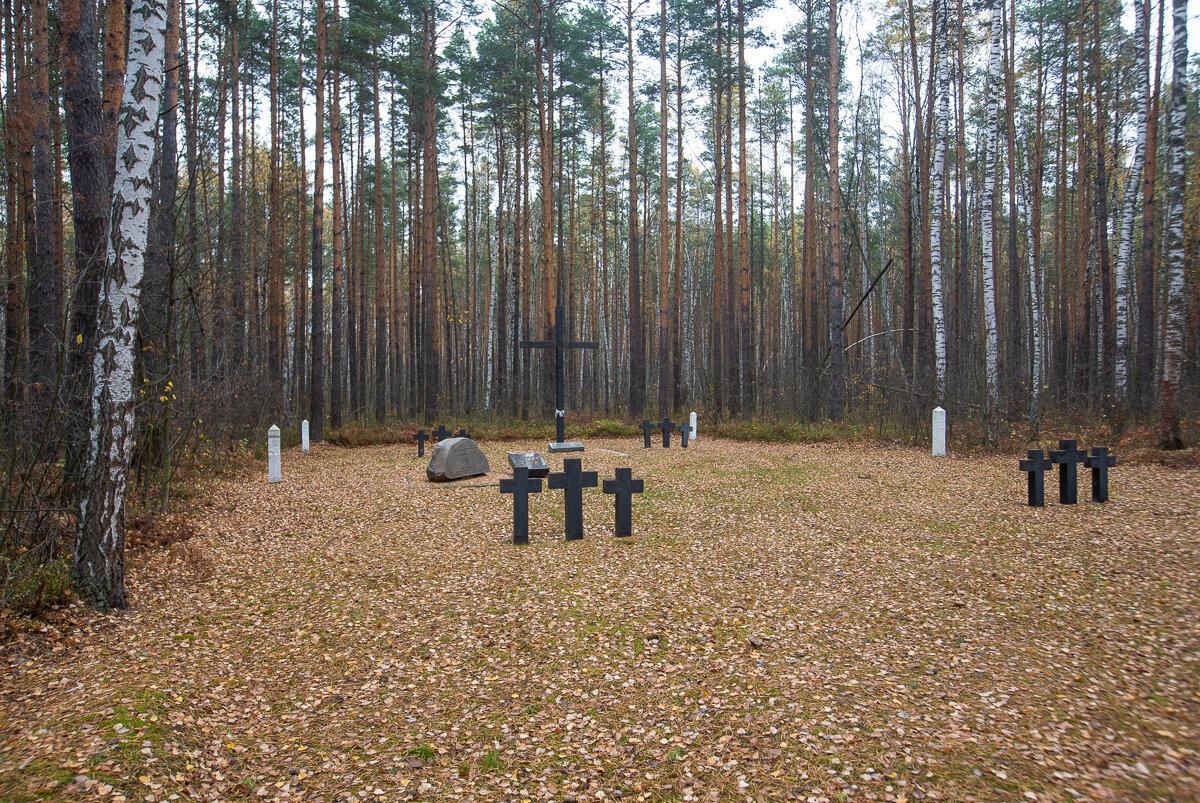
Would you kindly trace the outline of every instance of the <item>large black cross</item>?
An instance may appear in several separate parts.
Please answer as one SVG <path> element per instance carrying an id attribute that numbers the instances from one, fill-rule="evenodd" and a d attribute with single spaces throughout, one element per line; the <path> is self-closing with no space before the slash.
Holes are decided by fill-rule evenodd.
<path id="1" fill-rule="evenodd" d="M 644 481 L 640 479 L 632 480 L 630 468 L 616 468 L 614 480 L 604 479 L 602 489 L 603 493 L 615 495 L 615 536 L 620 537 L 632 536 L 631 509 L 632 494 L 644 492 Z"/>
<path id="2" fill-rule="evenodd" d="M 424 456 L 424 452 L 425 442 L 430 439 L 430 435 L 427 434 L 424 429 L 419 429 L 417 434 L 413 435 L 413 440 L 418 443 L 418 456 L 419 458 Z"/>
<path id="3" fill-rule="evenodd" d="M 582 489 L 596 487 L 598 483 L 598 472 L 582 472 L 581 467 L 581 460 L 577 458 L 564 459 L 564 472 L 551 473 L 548 477 L 548 488 L 552 490 L 564 490 L 565 534 L 565 541 L 579 540 L 583 538 L 582 507 Z"/>
<path id="4" fill-rule="evenodd" d="M 1050 459 L 1055 463 L 1059 464 L 1059 496 L 1061 504 L 1077 504 L 1077 464 L 1083 462 L 1086 458 L 1086 453 L 1076 448 L 1076 440 L 1070 439 L 1059 440 L 1059 449 L 1050 451 Z"/>
<path id="5" fill-rule="evenodd" d="M 1028 450 L 1028 460 L 1019 460 L 1019 470 L 1028 473 L 1028 506 L 1044 506 L 1044 472 L 1052 468 L 1053 463 L 1044 457 L 1041 449 Z"/>
<path id="6" fill-rule="evenodd" d="M 663 420 L 659 422 L 658 427 L 663 431 L 663 444 L 664 448 L 669 448 L 670 444 L 670 434 L 677 426 L 664 415 Z"/>
<path id="7" fill-rule="evenodd" d="M 522 341 L 520 347 L 525 349 L 536 348 L 551 348 L 555 350 L 556 377 L 556 398 L 555 417 L 557 442 L 562 443 L 565 439 L 565 404 L 564 381 L 565 374 L 564 351 L 570 349 L 597 349 L 599 344 L 591 341 L 566 341 L 564 331 L 564 312 L 562 304 L 556 306 L 555 319 L 555 339 L 551 341 Z"/>
<path id="8" fill-rule="evenodd" d="M 438 429 L 431 431 L 431 436 L 436 438 L 440 441 L 445 439 L 453 433 L 446 429 L 444 424 L 439 424 Z"/>
<path id="9" fill-rule="evenodd" d="M 651 448 L 651 432 L 655 427 L 647 418 L 640 426 L 644 434 L 644 448 L 648 449 Z"/>
<path id="10" fill-rule="evenodd" d="M 1092 447 L 1091 455 L 1084 460 L 1084 465 L 1092 470 L 1092 497 L 1093 501 L 1102 503 L 1108 501 L 1108 469 L 1116 465 L 1116 457 L 1108 454 L 1108 447 Z"/>
<path id="11" fill-rule="evenodd" d="M 681 436 L 681 444 L 683 448 L 688 448 L 690 437 L 690 423 L 686 420 L 679 424 L 678 428 Z"/>
<path id="12" fill-rule="evenodd" d="M 513 545 L 523 545 L 529 543 L 528 523 L 528 498 L 530 493 L 542 493 L 542 484 L 540 478 L 530 479 L 527 467 L 514 468 L 512 479 L 501 479 L 499 485 L 500 493 L 513 493 Z"/>

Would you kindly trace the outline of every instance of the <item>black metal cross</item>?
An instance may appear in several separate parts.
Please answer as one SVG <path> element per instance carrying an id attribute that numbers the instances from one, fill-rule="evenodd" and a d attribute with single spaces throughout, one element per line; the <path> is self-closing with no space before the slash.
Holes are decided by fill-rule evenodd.
<path id="1" fill-rule="evenodd" d="M 524 341 L 520 343 L 521 348 L 553 348 L 555 352 L 556 378 L 556 398 L 555 417 L 557 442 L 562 443 L 565 439 L 565 403 L 564 380 L 565 376 L 564 351 L 570 349 L 597 349 L 600 344 L 590 341 L 566 341 L 564 331 L 564 312 L 562 304 L 556 306 L 555 319 L 555 339 L 551 341 Z"/>
<path id="2" fill-rule="evenodd" d="M 472 437 L 468 433 L 464 428 L 460 428 L 460 430 L 453 437 L 468 438 Z"/>
<path id="3" fill-rule="evenodd" d="M 1023 471 L 1028 473 L 1028 506 L 1044 506 L 1044 472 L 1052 468 L 1053 463 L 1044 457 L 1041 449 L 1028 450 L 1028 460 L 1019 460 L 1019 470 Z"/>
<path id="4" fill-rule="evenodd" d="M 439 428 L 431 432 L 431 436 L 436 438 L 440 441 L 445 439 L 452 434 L 450 431 L 446 430 L 444 424 L 439 424 Z"/>
<path id="5" fill-rule="evenodd" d="M 532 479 L 528 476 L 528 469 L 524 467 L 514 468 L 513 479 L 501 479 L 499 485 L 500 493 L 513 493 L 513 545 L 523 545 L 529 543 L 528 521 L 528 498 L 530 493 L 542 493 L 542 484 L 540 478 Z"/>
<path id="6" fill-rule="evenodd" d="M 1108 447 L 1092 447 L 1090 456 L 1083 461 L 1086 467 L 1092 470 L 1092 497 L 1093 501 L 1102 503 L 1108 501 L 1108 469 L 1116 465 L 1116 457 L 1108 454 Z"/>
<path id="7" fill-rule="evenodd" d="M 677 427 L 674 423 L 670 421 L 664 416 L 657 426 L 663 431 L 663 444 L 664 448 L 669 448 L 670 444 L 670 433 Z"/>
<path id="8" fill-rule="evenodd" d="M 412 437 L 418 444 L 418 456 L 419 458 L 424 456 L 424 452 L 425 442 L 429 440 L 430 436 L 426 433 L 424 429 L 419 429 L 417 434 Z"/>
<path id="9" fill-rule="evenodd" d="M 627 537 L 632 535 L 632 525 L 631 508 L 632 494 L 644 492 L 644 481 L 640 479 L 632 480 L 630 468 L 616 468 L 614 480 L 603 480 L 602 493 L 615 495 L 615 536 L 620 537 Z"/>
<path id="10" fill-rule="evenodd" d="M 547 487 L 552 490 L 564 490 L 565 534 L 565 541 L 579 540 L 583 538 L 582 507 L 582 489 L 596 487 L 598 483 L 598 472 L 582 472 L 581 467 L 581 460 L 577 458 L 566 458 L 564 462 L 564 471 L 549 474 Z"/>
<path id="11" fill-rule="evenodd" d="M 682 447 L 687 448 L 689 443 L 690 435 L 690 423 L 686 420 L 679 424 L 678 428 L 681 435 Z"/>
<path id="12" fill-rule="evenodd" d="M 644 434 L 644 447 L 648 449 L 651 448 L 651 432 L 655 427 L 647 418 L 640 426 Z"/>
<path id="13" fill-rule="evenodd" d="M 1055 463 L 1059 464 L 1059 498 L 1061 504 L 1077 504 L 1077 464 L 1083 462 L 1086 458 L 1086 453 L 1076 448 L 1076 440 L 1059 440 L 1059 449 L 1050 451 L 1049 457 Z"/>

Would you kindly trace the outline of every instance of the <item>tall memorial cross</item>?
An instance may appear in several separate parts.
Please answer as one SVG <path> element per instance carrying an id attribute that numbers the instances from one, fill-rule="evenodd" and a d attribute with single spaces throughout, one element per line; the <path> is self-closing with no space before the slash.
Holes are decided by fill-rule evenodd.
<path id="1" fill-rule="evenodd" d="M 669 448 L 670 444 L 670 434 L 677 426 L 665 416 L 664 416 L 657 426 L 662 429 L 663 435 L 663 444 L 664 448 Z"/>
<path id="2" fill-rule="evenodd" d="M 1028 450 L 1028 459 L 1019 461 L 1019 470 L 1028 473 L 1028 506 L 1044 506 L 1044 472 L 1052 469 L 1053 463 L 1044 457 L 1041 449 Z"/>
<path id="3" fill-rule="evenodd" d="M 1059 498 L 1061 504 L 1077 504 L 1077 465 L 1086 459 L 1086 453 L 1077 449 L 1076 440 L 1070 439 L 1059 440 L 1059 449 L 1050 451 L 1050 459 L 1055 463 L 1059 464 Z"/>
<path id="4" fill-rule="evenodd" d="M 552 490 L 564 490 L 565 534 L 565 541 L 579 540 L 583 538 L 582 505 L 582 489 L 598 487 L 598 472 L 585 472 L 581 470 L 581 460 L 577 458 L 566 458 L 563 472 L 551 473 L 548 478 L 548 488 Z"/>
<path id="5" fill-rule="evenodd" d="M 446 429 L 444 424 L 439 424 L 438 429 L 434 430 L 430 433 L 432 438 L 433 437 L 440 441 L 446 439 L 452 435 L 450 431 Z"/>
<path id="6" fill-rule="evenodd" d="M 500 479 L 499 489 L 502 494 L 509 493 L 513 494 L 513 545 L 523 545 L 529 543 L 528 521 L 528 500 L 530 494 L 542 492 L 542 483 L 540 478 L 534 479 L 529 478 L 529 469 L 524 467 L 514 468 L 512 479 Z"/>
<path id="7" fill-rule="evenodd" d="M 640 479 L 631 479 L 631 468 L 616 468 L 614 480 L 604 479 L 602 489 L 603 493 L 615 495 L 615 536 L 620 537 L 627 537 L 632 535 L 632 525 L 631 508 L 632 494 L 644 492 L 644 481 Z"/>
<path id="8" fill-rule="evenodd" d="M 648 449 L 651 448 L 651 433 L 655 427 L 647 418 L 640 426 L 640 428 L 643 432 L 644 436 L 644 448 Z"/>
<path id="9" fill-rule="evenodd" d="M 1107 447 L 1093 447 L 1090 455 L 1083 461 L 1085 466 L 1092 470 L 1092 497 L 1093 501 L 1102 503 L 1108 501 L 1109 496 L 1108 489 L 1108 468 L 1116 466 L 1116 457 L 1109 454 Z"/>
<path id="10" fill-rule="evenodd" d="M 413 436 L 413 440 L 418 443 L 418 457 L 423 459 L 426 440 L 427 442 L 432 437 L 422 428 Z"/>
<path id="11" fill-rule="evenodd" d="M 556 381 L 556 404 L 555 408 L 556 442 L 563 443 L 565 439 L 565 399 L 564 384 L 565 372 L 564 352 L 570 349 L 598 349 L 599 343 L 592 341 L 569 341 L 565 339 L 564 326 L 564 309 L 560 303 L 555 310 L 555 329 L 553 341 L 522 341 L 519 346 L 524 349 L 539 348 L 551 348 L 555 350 Z"/>

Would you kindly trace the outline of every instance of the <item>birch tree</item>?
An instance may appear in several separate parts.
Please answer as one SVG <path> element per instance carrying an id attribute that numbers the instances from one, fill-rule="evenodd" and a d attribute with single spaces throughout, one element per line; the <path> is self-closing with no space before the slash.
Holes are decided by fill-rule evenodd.
<path id="1" fill-rule="evenodd" d="M 1173 70 L 1170 109 L 1167 126 L 1168 154 L 1166 206 L 1166 261 L 1167 277 L 1166 322 L 1163 341 L 1163 372 L 1160 405 L 1159 442 L 1163 449 L 1181 449 L 1182 443 L 1176 400 L 1180 383 L 1183 353 L 1185 316 L 1184 277 L 1186 258 L 1184 247 L 1184 202 L 1186 175 L 1187 60 L 1187 0 L 1173 0 Z"/>
<path id="2" fill-rule="evenodd" d="M 165 40 L 168 13 L 166 0 L 136 0 L 130 12 L 128 53 L 123 99 L 120 105 L 109 245 L 101 290 L 97 349 L 93 359 L 94 378 L 89 453 L 85 469 L 87 481 L 80 503 L 77 539 L 71 575 L 81 599 L 93 608 L 104 610 L 127 607 L 124 585 L 124 539 L 125 505 L 134 430 L 133 380 L 134 350 L 151 206 L 152 183 L 150 175 L 155 149 L 154 135 L 163 83 Z"/>
<path id="3" fill-rule="evenodd" d="M 1146 100 L 1149 90 L 1148 56 L 1145 44 L 1145 33 L 1149 5 L 1142 0 L 1134 0 L 1135 18 L 1134 47 L 1135 51 L 1136 101 L 1138 120 L 1137 139 L 1125 191 L 1120 220 L 1118 254 L 1115 271 L 1115 365 L 1114 380 L 1116 403 L 1121 405 L 1127 393 L 1127 349 L 1129 326 L 1128 291 L 1130 258 L 1132 253 L 1134 224 L 1145 155 L 1147 132 Z"/>
<path id="4" fill-rule="evenodd" d="M 943 253 L 942 243 L 947 141 L 949 134 L 949 55 L 947 29 L 947 10 L 944 3 L 937 11 L 937 31 L 933 45 L 937 59 L 937 89 L 936 138 L 931 176 L 932 199 L 931 204 L 931 289 L 936 376 L 935 389 L 936 402 L 940 405 L 944 400 L 947 378 L 946 333 L 942 283 Z"/>
<path id="5" fill-rule="evenodd" d="M 990 50 L 985 89 L 987 117 L 984 145 L 986 155 L 982 209 L 982 259 L 986 344 L 986 376 L 989 411 L 994 414 L 999 408 L 998 367 L 999 354 L 995 284 L 994 209 L 999 131 L 999 93 L 994 86 L 1000 66 L 1001 42 L 1000 0 L 992 0 Z"/>

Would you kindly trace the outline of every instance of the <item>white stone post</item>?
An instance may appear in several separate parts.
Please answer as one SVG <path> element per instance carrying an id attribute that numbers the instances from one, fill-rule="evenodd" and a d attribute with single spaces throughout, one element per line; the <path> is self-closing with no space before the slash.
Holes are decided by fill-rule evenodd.
<path id="1" fill-rule="evenodd" d="M 268 447 L 269 483 L 281 483 L 281 478 L 280 430 L 277 425 L 272 425 L 268 431 Z"/>
<path id="2" fill-rule="evenodd" d="M 691 411 L 689 418 L 689 425 L 690 429 L 689 440 L 694 442 L 697 438 L 697 423 L 698 417 L 696 411 Z"/>
<path id="3" fill-rule="evenodd" d="M 946 457 L 946 411 L 940 406 L 934 409 L 932 413 L 932 455 L 935 457 Z"/>
<path id="4" fill-rule="evenodd" d="M 306 419 L 301 422 L 301 430 L 302 452 L 307 454 L 310 450 L 310 432 L 309 421 Z"/>

